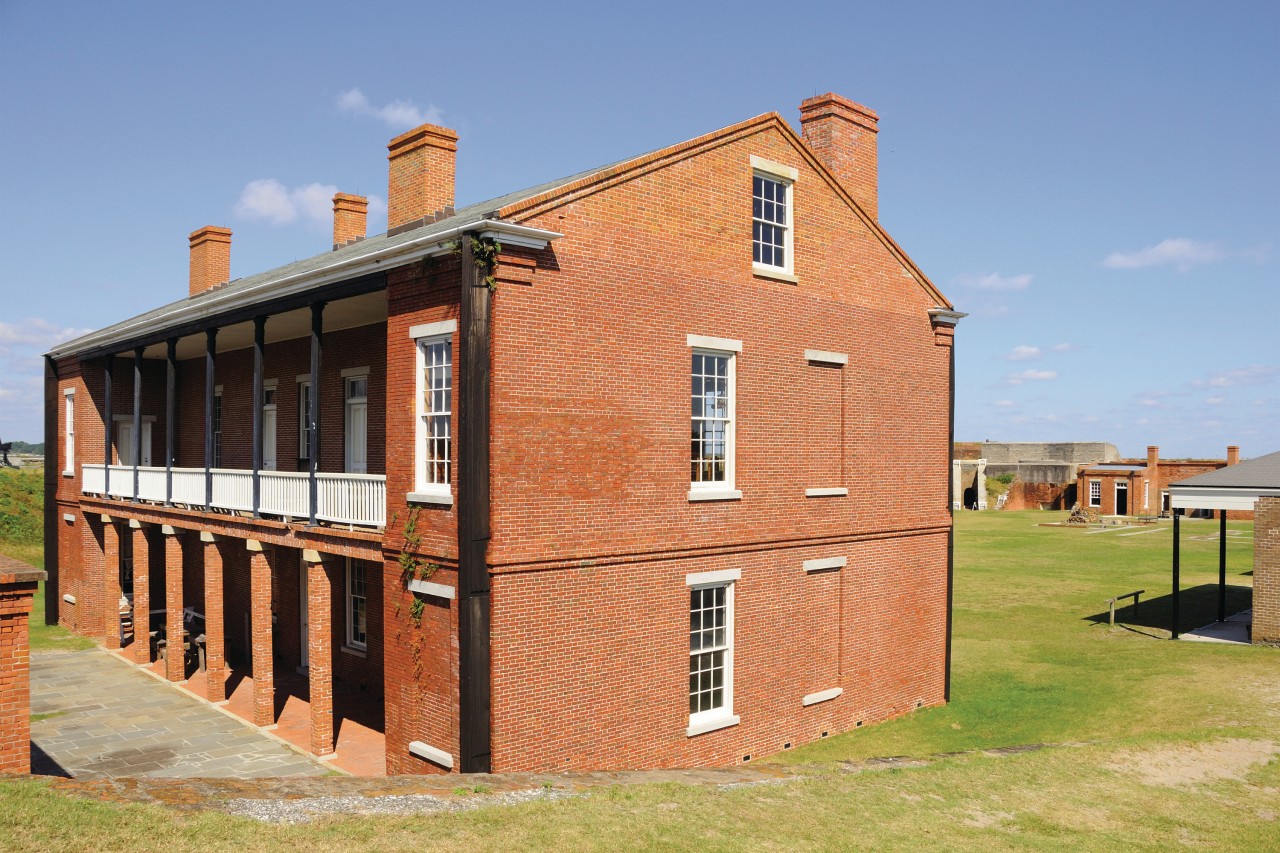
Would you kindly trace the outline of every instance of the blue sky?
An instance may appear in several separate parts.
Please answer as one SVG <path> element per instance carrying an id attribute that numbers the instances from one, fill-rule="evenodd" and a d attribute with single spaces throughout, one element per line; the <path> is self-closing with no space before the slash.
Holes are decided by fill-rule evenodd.
<path id="1" fill-rule="evenodd" d="M 232 274 L 239 277 L 328 249 L 332 191 L 369 194 L 375 221 L 386 192 L 385 144 L 391 136 L 424 119 L 459 131 L 458 201 L 476 201 L 686 139 L 763 112 L 777 111 L 795 124 L 801 99 L 834 90 L 880 113 L 880 222 L 968 317 L 958 328 L 957 438 L 964 440 L 1106 440 L 1135 456 L 1155 442 L 1166 456 L 1222 456 L 1232 442 L 1248 457 L 1280 449 L 1280 348 L 1275 345 L 1280 252 L 1280 5 L 1273 2 L 1028 4 L 1024 3 L 487 3 L 223 3 L 219 5 L 0 1 L 0 438 L 40 441 L 41 351 L 58 340 L 138 313 L 186 294 L 188 232 L 209 223 L 233 228 Z"/>

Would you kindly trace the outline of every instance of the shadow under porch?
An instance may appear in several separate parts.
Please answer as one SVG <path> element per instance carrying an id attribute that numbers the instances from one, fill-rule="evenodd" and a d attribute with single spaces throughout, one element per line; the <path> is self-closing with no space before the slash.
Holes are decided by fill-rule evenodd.
<path id="1" fill-rule="evenodd" d="M 366 561 L 341 555 L 112 516 L 103 516 L 103 538 L 108 600 L 120 600 L 120 619 L 105 641 L 126 659 L 311 754 L 333 762 L 336 768 L 359 775 L 385 775 L 385 739 L 381 631 L 381 571 L 365 571 Z"/>

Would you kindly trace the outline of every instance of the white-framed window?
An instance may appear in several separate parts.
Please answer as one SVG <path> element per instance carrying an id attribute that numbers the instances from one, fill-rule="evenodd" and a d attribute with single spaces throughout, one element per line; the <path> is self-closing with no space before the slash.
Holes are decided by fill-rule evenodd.
<path id="1" fill-rule="evenodd" d="M 1101 502 L 1101 493 L 1102 489 L 1100 480 L 1089 480 L 1089 507 L 1099 507 Z"/>
<path id="2" fill-rule="evenodd" d="M 222 424 L 223 402 L 223 386 L 216 386 L 213 398 L 212 429 L 213 468 L 220 468 L 222 464 Z"/>
<path id="3" fill-rule="evenodd" d="M 692 736 L 739 723 L 739 718 L 733 714 L 734 593 L 740 573 L 737 569 L 688 574 L 686 578 L 689 594 L 689 722 L 687 734 Z"/>
<path id="4" fill-rule="evenodd" d="M 1144 480 L 1144 493 L 1143 504 L 1144 510 L 1149 510 L 1150 506 L 1150 482 Z"/>
<path id="5" fill-rule="evenodd" d="M 739 499 L 742 495 L 735 487 L 735 444 L 736 362 L 742 346 L 740 341 L 689 335 L 688 342 L 691 352 L 691 389 L 690 500 Z"/>
<path id="6" fill-rule="evenodd" d="M 310 418 L 311 383 L 309 378 L 303 379 L 299 378 L 298 383 L 298 434 L 299 438 L 298 453 L 298 460 L 309 460 L 312 429 Z"/>
<path id="7" fill-rule="evenodd" d="M 789 274 L 793 271 L 793 186 L 798 173 L 796 169 L 752 156 L 751 160 L 752 168 L 753 267 L 763 272 Z"/>
<path id="8" fill-rule="evenodd" d="M 65 460 L 63 475 L 74 476 L 75 456 L 75 389 L 64 389 L 65 427 Z"/>
<path id="9" fill-rule="evenodd" d="M 409 498 L 414 501 L 451 504 L 452 400 L 452 339 L 457 327 L 456 320 L 414 326 L 410 331 L 416 350 L 415 487 Z"/>
<path id="10" fill-rule="evenodd" d="M 346 608 L 347 622 L 346 643 L 350 647 L 362 650 L 367 650 L 366 593 L 366 568 L 364 562 L 356 559 L 346 558 Z"/>

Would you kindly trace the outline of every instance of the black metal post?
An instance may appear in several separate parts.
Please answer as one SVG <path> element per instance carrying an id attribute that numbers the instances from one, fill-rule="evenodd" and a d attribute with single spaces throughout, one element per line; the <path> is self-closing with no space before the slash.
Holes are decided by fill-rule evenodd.
<path id="1" fill-rule="evenodd" d="M 252 484 L 252 511 L 255 518 L 260 517 L 261 488 L 260 472 L 263 460 L 263 429 L 262 416 L 263 394 L 263 357 L 266 316 L 256 316 L 254 320 L 253 400 L 253 451 L 251 480 Z"/>
<path id="2" fill-rule="evenodd" d="M 1172 566 L 1171 635 L 1171 639 L 1178 640 L 1179 633 L 1180 571 L 1180 524 L 1181 510 L 1176 508 L 1173 511 L 1173 543 Z"/>
<path id="3" fill-rule="evenodd" d="M 132 477 L 133 485 L 131 502 L 136 503 L 139 499 L 141 450 L 142 446 L 141 434 L 142 372 L 143 348 L 139 347 L 134 349 L 133 376 L 133 410 L 132 415 L 133 429 L 131 450 L 133 459 L 132 469 Z"/>
<path id="4" fill-rule="evenodd" d="M 487 551 L 490 534 L 489 390 L 490 386 L 490 291 L 483 279 L 484 273 L 474 265 L 470 234 L 461 236 L 460 370 L 457 381 L 459 408 L 457 528 L 458 533 L 460 749 L 461 772 L 491 772 L 491 675 L 490 592 Z"/>
<path id="5" fill-rule="evenodd" d="M 1227 546 L 1227 513 L 1226 509 L 1220 509 L 1219 572 L 1218 613 L 1218 622 L 1226 622 L 1226 568 Z"/>
<path id="6" fill-rule="evenodd" d="M 52 357 L 46 356 L 44 368 L 45 394 L 44 442 L 45 446 L 43 528 L 44 566 L 47 576 L 45 583 L 45 608 L 44 619 L 46 625 L 56 625 L 59 617 L 59 516 L 56 497 L 61 472 L 66 466 L 66 458 L 60 465 L 57 456 L 60 413 L 65 421 L 65 399 L 60 400 L 57 366 Z"/>
<path id="7" fill-rule="evenodd" d="M 104 424 L 104 454 L 103 458 L 104 470 L 104 498 L 110 498 L 110 478 L 112 459 L 112 432 L 114 423 L 113 402 L 113 371 L 114 355 L 106 355 L 104 359 L 103 426 Z"/>
<path id="8" fill-rule="evenodd" d="M 213 413 L 215 386 L 215 363 L 217 328 L 206 329 L 205 381 L 204 444 L 205 478 L 205 508 L 212 508 L 213 500 L 213 484 L 212 471 L 214 459 L 213 432 Z"/>
<path id="9" fill-rule="evenodd" d="M 175 457 L 176 417 L 176 353 L 177 339 L 171 338 L 167 340 L 166 369 L 166 471 L 165 506 L 172 506 L 172 470 Z"/>
<path id="10" fill-rule="evenodd" d="M 311 304 L 311 370 L 309 410 L 307 416 L 310 429 L 309 452 L 309 524 L 313 526 L 317 524 L 318 500 L 318 470 L 320 447 L 320 374 L 322 355 L 323 315 L 325 303 L 317 302 Z"/>

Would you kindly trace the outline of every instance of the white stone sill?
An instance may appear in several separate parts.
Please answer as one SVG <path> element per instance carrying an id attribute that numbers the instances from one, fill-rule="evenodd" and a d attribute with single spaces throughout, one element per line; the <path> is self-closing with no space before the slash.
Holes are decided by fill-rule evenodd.
<path id="1" fill-rule="evenodd" d="M 741 500 L 742 494 L 741 490 L 726 489 L 690 489 L 688 493 L 688 500 L 692 502 L 697 501 L 712 501 Z"/>
<path id="2" fill-rule="evenodd" d="M 406 496 L 407 503 L 427 504 L 447 506 L 452 506 L 453 502 L 453 498 L 451 492 L 434 493 L 435 492 L 409 492 Z"/>
<path id="3" fill-rule="evenodd" d="M 687 737 L 692 737 L 705 733 L 737 725 L 740 723 L 740 717 L 736 715 L 727 715 L 690 724 L 686 731 Z"/>

